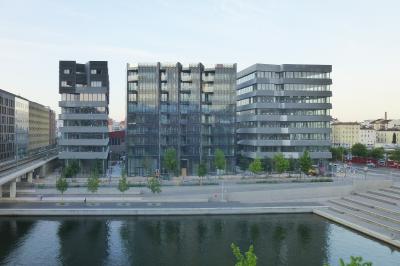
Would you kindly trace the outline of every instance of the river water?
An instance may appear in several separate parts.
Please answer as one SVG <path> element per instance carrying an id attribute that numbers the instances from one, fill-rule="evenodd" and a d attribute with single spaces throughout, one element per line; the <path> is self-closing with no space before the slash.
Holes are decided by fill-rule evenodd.
<path id="1" fill-rule="evenodd" d="M 72 217 L 58 218 L 34 217 L 26 218 L 4 217 L 0 218 L 0 265 L 148 265 L 208 265 L 234 265 L 234 259 L 230 247 L 231 243 L 236 243 L 242 250 L 247 249 L 250 244 L 254 244 L 256 254 L 258 258 L 258 265 L 271 265 L 322 266 L 325 262 L 337 266 L 339 257 L 348 258 L 352 255 L 362 256 L 365 260 L 374 262 L 374 266 L 393 266 L 400 265 L 400 251 L 312 214 L 283 214 L 281 215 L 234 215 L 212 216 L 173 216 L 127 217 Z"/>

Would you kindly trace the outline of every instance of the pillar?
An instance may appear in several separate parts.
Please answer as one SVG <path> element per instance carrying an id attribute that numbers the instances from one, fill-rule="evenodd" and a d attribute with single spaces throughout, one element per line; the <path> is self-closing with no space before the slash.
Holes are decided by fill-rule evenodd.
<path id="1" fill-rule="evenodd" d="M 18 182 L 22 181 L 21 180 L 21 176 L 18 176 L 15 181 Z"/>
<path id="2" fill-rule="evenodd" d="M 10 194 L 10 198 L 15 198 L 16 196 L 16 181 L 12 181 L 10 184 L 10 190 L 9 188 Z"/>
<path id="3" fill-rule="evenodd" d="M 0 185 L 0 198 L 2 198 L 2 185 Z"/>
<path id="4" fill-rule="evenodd" d="M 32 183 L 33 181 L 33 172 L 29 172 L 28 174 L 27 172 L 27 179 L 28 183 Z"/>

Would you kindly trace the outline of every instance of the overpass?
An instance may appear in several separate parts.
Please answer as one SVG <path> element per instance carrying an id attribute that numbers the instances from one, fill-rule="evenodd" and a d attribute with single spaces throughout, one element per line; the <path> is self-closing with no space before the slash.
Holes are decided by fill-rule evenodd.
<path id="1" fill-rule="evenodd" d="M 3 188 L 9 186 L 9 194 L 10 198 L 16 198 L 16 183 L 21 181 L 21 180 L 26 178 L 27 182 L 33 183 L 33 178 L 40 176 L 38 175 L 34 176 L 34 171 L 35 173 L 39 168 L 40 172 L 45 172 L 44 168 L 46 167 L 46 164 L 58 158 L 58 154 L 51 154 L 28 162 L 23 163 L 5 171 L 0 172 L 0 199 L 3 194 Z"/>

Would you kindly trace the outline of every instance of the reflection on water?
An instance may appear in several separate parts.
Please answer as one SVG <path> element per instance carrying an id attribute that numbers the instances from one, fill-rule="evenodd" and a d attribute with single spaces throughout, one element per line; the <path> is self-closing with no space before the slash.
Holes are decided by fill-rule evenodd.
<path id="1" fill-rule="evenodd" d="M 374 261 L 376 265 L 396 265 L 400 258 L 400 253 L 386 246 L 313 215 L 294 214 L 289 215 L 205 216 L 143 217 L 122 217 L 108 218 L 104 217 L 54 218 L 0 218 L 0 264 L 39 265 L 183 265 L 233 265 L 234 261 L 230 248 L 232 242 L 237 243 L 242 249 L 247 249 L 250 244 L 254 244 L 256 253 L 259 259 L 259 265 L 313 265 L 320 266 L 327 261 L 336 266 L 338 257 L 348 257 L 352 255 L 361 255 L 366 259 Z"/>

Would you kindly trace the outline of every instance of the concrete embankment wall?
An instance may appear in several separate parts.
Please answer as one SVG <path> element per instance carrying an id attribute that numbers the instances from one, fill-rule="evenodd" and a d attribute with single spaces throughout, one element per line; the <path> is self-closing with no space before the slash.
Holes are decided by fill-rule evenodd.
<path id="1" fill-rule="evenodd" d="M 81 209 L 78 208 L 74 209 L 51 208 L 47 209 L 0 209 L 0 216 L 104 216 L 153 215 L 157 216 L 170 215 L 231 215 L 254 214 L 266 214 L 289 213 L 313 213 L 314 208 L 322 206 L 302 206 L 294 207 L 290 206 L 286 207 L 281 207 L 231 207 L 209 208 L 153 208 L 155 209 L 147 208 L 126 208 L 104 209 L 87 209 L 89 208 Z"/>

